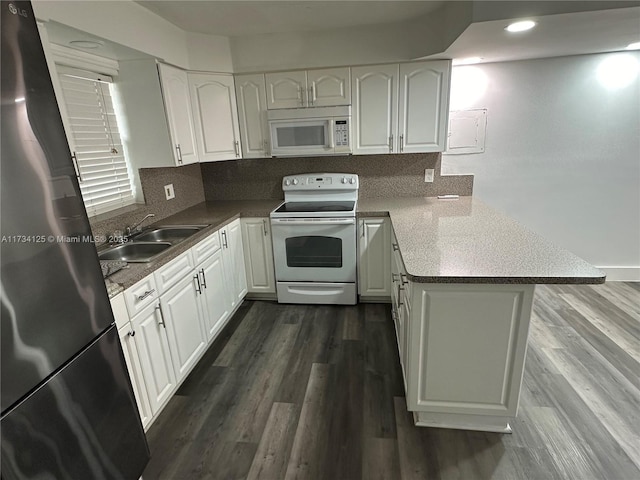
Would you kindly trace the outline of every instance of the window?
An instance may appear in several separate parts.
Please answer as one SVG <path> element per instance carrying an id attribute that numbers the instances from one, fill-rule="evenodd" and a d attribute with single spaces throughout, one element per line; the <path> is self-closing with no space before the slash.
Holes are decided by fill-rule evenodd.
<path id="1" fill-rule="evenodd" d="M 92 216 L 134 203 L 134 195 L 131 177 L 125 157 L 112 98 L 112 79 L 108 76 L 58 65 L 57 70 L 64 104 L 63 113 L 71 150 L 74 157 L 81 190 L 88 215 Z"/>

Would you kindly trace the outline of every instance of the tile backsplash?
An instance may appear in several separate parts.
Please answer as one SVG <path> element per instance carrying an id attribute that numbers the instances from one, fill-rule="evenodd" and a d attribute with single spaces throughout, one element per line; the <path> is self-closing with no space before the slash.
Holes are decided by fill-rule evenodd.
<path id="1" fill-rule="evenodd" d="M 148 213 L 152 213 L 156 216 L 147 222 L 154 223 L 192 206 L 205 201 L 201 172 L 199 163 L 185 166 L 164 168 L 148 168 L 140 169 L 140 179 L 146 204 L 134 205 L 113 213 L 90 218 L 92 231 L 95 237 L 109 236 L 116 230 L 122 230 L 127 226 L 139 221 Z M 164 186 L 168 184 L 174 184 L 175 199 L 166 200 Z"/>
<path id="2" fill-rule="evenodd" d="M 368 155 L 329 157 L 278 158 L 244 159 L 233 161 L 205 163 L 201 164 L 204 193 L 207 201 L 253 199 L 274 199 L 283 198 L 281 184 L 282 176 L 301 173 L 357 173 L 360 178 L 360 189 L 359 194 L 361 198 L 409 196 L 434 196 L 446 194 L 471 195 L 473 186 L 473 175 L 440 175 L 441 153 L 430 154 Z M 424 183 L 424 177 L 427 167 L 435 170 L 434 183 Z"/>
<path id="3" fill-rule="evenodd" d="M 154 213 L 155 217 L 147 222 L 154 223 L 203 201 L 278 199 L 284 198 L 281 185 L 282 176 L 303 173 L 357 173 L 360 178 L 360 198 L 411 196 L 434 196 L 446 194 L 471 195 L 473 187 L 473 175 L 441 175 L 441 153 L 426 154 L 378 155 L 356 156 L 246 159 L 196 164 L 179 167 L 140 169 L 140 179 L 146 203 L 131 206 L 116 212 L 89 219 L 95 237 L 107 236 L 140 220 L 148 213 Z M 175 199 L 165 200 L 164 186 L 171 183 L 174 187 Z M 434 182 L 425 184 L 424 175 L 427 168 L 435 169 Z"/>

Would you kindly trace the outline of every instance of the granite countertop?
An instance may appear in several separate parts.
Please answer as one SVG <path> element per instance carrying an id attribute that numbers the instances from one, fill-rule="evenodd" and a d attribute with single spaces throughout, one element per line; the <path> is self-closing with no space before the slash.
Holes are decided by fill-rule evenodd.
<path id="1" fill-rule="evenodd" d="M 421 283 L 567 284 L 596 284 L 605 282 L 605 274 L 572 253 L 551 243 L 504 214 L 498 212 L 473 197 L 461 197 L 457 199 L 440 199 L 433 197 L 400 197 L 396 198 L 384 198 L 360 199 L 358 203 L 358 217 L 389 216 L 394 230 L 405 267 L 410 280 Z"/>
<path id="2" fill-rule="evenodd" d="M 507 216 L 492 209 L 473 197 L 461 197 L 457 199 L 439 199 L 435 197 L 398 197 L 394 198 L 366 198 L 358 200 L 357 217 L 374 217 L 389 216 L 396 236 L 404 265 L 410 280 L 419 283 L 567 284 L 595 284 L 604 282 L 605 274 L 570 252 L 551 243 Z M 189 224 L 209 224 L 210 226 L 172 247 L 149 263 L 129 263 L 126 268 L 115 273 L 106 280 L 111 297 L 134 284 L 189 249 L 214 231 L 241 217 L 267 217 L 283 200 L 260 200 L 203 202 L 149 226 Z"/>
<path id="3" fill-rule="evenodd" d="M 171 225 L 199 225 L 208 224 L 209 226 L 183 241 L 173 246 L 158 256 L 154 261 L 146 263 L 128 263 L 127 267 L 111 275 L 105 280 L 110 298 L 131 286 L 192 247 L 212 233 L 236 219 L 240 217 L 266 217 L 284 200 L 271 199 L 266 200 L 229 201 L 203 202 L 175 214 L 147 227 L 152 227 Z"/>

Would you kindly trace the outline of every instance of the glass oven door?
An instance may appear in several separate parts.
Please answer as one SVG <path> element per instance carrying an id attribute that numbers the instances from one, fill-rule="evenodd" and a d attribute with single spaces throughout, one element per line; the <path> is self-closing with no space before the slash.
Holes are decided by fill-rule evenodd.
<path id="1" fill-rule="evenodd" d="M 280 219 L 276 218 L 271 220 L 276 277 L 277 281 L 342 282 L 356 282 L 356 231 L 354 218 L 320 218 Z"/>

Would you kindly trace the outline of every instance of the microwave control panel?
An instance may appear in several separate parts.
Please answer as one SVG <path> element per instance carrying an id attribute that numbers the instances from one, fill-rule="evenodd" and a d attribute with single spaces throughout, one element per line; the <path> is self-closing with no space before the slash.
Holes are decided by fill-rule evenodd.
<path id="1" fill-rule="evenodd" d="M 341 120 L 335 120 L 334 131 L 335 147 L 349 147 L 349 122 L 346 118 Z"/>

